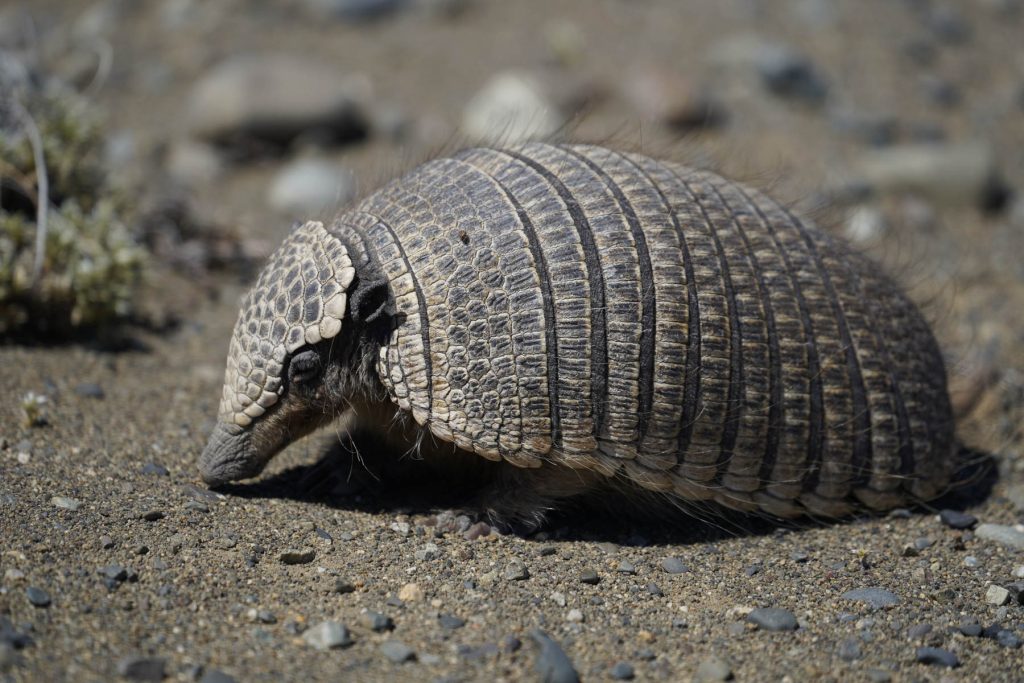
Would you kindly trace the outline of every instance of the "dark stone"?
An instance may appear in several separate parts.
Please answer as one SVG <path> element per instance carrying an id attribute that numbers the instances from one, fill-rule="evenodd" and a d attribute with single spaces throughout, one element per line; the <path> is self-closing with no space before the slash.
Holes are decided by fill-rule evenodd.
<path id="1" fill-rule="evenodd" d="M 465 620 L 450 614 L 443 614 L 438 617 L 439 624 L 444 628 L 451 630 L 462 628 L 465 624 Z"/>
<path id="2" fill-rule="evenodd" d="M 113 564 L 100 568 L 99 573 L 105 578 L 117 582 L 122 582 L 126 580 L 128 576 L 127 570 L 122 566 L 117 564 Z"/>
<path id="3" fill-rule="evenodd" d="M 390 640 L 381 644 L 379 648 L 382 654 L 394 663 L 403 663 L 415 659 L 416 655 L 414 650 L 403 643 L 399 641 Z"/>
<path id="4" fill-rule="evenodd" d="M 162 658 L 150 658 L 134 656 L 121 659 L 117 666 L 118 674 L 124 678 L 135 681 L 162 681 L 165 676 L 166 661 Z"/>
<path id="5" fill-rule="evenodd" d="M 920 663 L 937 666 L 942 666 L 950 668 L 957 668 L 960 664 L 958 657 L 953 653 L 940 648 L 930 647 L 921 647 L 916 650 L 916 660 Z"/>
<path id="6" fill-rule="evenodd" d="M 198 681 L 198 683 L 237 683 L 235 678 L 216 669 L 211 669 L 205 671 Z"/>
<path id="7" fill-rule="evenodd" d="M 647 592 L 657 597 L 663 597 L 664 593 L 657 584 L 653 583 L 649 583 L 646 587 Z"/>
<path id="8" fill-rule="evenodd" d="M 933 629 L 933 625 L 929 623 L 920 623 L 909 628 L 907 634 L 908 639 L 913 640 L 917 640 L 923 638 L 932 632 Z"/>
<path id="9" fill-rule="evenodd" d="M 806 57 L 785 49 L 766 51 L 759 61 L 757 66 L 763 83 L 770 92 L 781 97 L 797 99 L 813 104 L 819 104 L 825 99 L 828 89 L 827 84 L 814 66 Z"/>
<path id="10" fill-rule="evenodd" d="M 1011 631 L 1007 630 L 1000 630 L 996 635 L 995 639 L 1001 646 L 1013 649 L 1019 649 L 1022 645 L 1022 640 L 1015 634 Z"/>
<path id="11" fill-rule="evenodd" d="M 541 683 L 579 683 L 579 677 L 572 662 L 557 642 L 538 629 L 531 631 L 530 636 L 538 646 L 540 650 L 536 660 L 536 669 Z"/>
<path id="12" fill-rule="evenodd" d="M 516 652 L 521 649 L 522 643 L 520 639 L 513 635 L 507 635 L 502 642 L 502 648 L 505 652 L 510 654 Z"/>
<path id="13" fill-rule="evenodd" d="M 634 666 L 627 662 L 617 662 L 610 670 L 610 675 L 613 680 L 633 680 L 635 676 Z"/>
<path id="14" fill-rule="evenodd" d="M 792 631 L 798 629 L 798 624 L 796 619 L 792 612 L 779 608 L 756 608 L 747 617 L 748 621 L 755 624 L 760 628 L 770 631 Z"/>
<path id="15" fill-rule="evenodd" d="M 152 522 L 160 520 L 165 517 L 165 513 L 160 510 L 150 510 L 145 512 L 140 516 L 143 520 Z"/>
<path id="16" fill-rule="evenodd" d="M 374 611 L 368 611 L 364 616 L 364 620 L 367 626 L 372 630 L 376 632 L 392 631 L 395 627 L 393 620 L 388 616 Z"/>
<path id="17" fill-rule="evenodd" d="M 974 527 L 978 522 L 977 518 L 969 514 L 949 509 L 945 509 L 940 512 L 940 519 L 942 523 L 954 529 L 969 529 Z"/>
<path id="18" fill-rule="evenodd" d="M 169 470 L 164 466 L 151 462 L 143 465 L 141 469 L 142 474 L 156 476 L 169 476 Z"/>
<path id="19" fill-rule="evenodd" d="M 105 398 L 105 393 L 103 389 L 99 384 L 90 382 L 84 382 L 77 385 L 74 389 L 75 394 L 82 397 L 101 400 Z"/>
<path id="20" fill-rule="evenodd" d="M 44 590 L 33 586 L 29 586 L 26 591 L 26 595 L 30 603 L 34 606 L 44 608 L 50 606 L 51 602 L 50 595 Z"/>
<path id="21" fill-rule="evenodd" d="M 596 585 L 600 582 L 600 578 L 595 570 L 587 569 L 582 572 L 580 576 L 580 582 L 590 585 Z"/>

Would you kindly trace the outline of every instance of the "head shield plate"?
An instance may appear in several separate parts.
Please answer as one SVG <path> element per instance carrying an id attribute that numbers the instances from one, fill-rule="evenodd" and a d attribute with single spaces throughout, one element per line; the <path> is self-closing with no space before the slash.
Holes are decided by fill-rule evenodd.
<path id="1" fill-rule="evenodd" d="M 301 347 L 335 337 L 340 332 L 346 307 L 347 290 L 353 279 L 355 272 L 344 244 L 326 230 L 321 222 L 310 221 L 293 231 L 271 257 L 254 286 L 245 296 L 229 347 L 219 418 L 231 432 L 239 433 L 277 402 L 284 389 L 283 376 L 285 358 Z"/>

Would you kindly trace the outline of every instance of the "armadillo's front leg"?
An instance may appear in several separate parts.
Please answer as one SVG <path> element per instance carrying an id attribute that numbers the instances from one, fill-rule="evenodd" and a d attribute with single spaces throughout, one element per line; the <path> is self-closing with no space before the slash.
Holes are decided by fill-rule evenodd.
<path id="1" fill-rule="evenodd" d="M 476 494 L 467 507 L 476 512 L 484 514 L 494 526 L 500 530 L 521 534 L 532 533 L 543 526 L 549 513 L 556 509 L 566 509 L 566 500 L 594 490 L 604 477 L 600 474 L 589 470 L 576 470 L 565 466 L 547 465 L 537 468 L 522 468 L 503 462 L 496 470 L 494 478 Z"/>

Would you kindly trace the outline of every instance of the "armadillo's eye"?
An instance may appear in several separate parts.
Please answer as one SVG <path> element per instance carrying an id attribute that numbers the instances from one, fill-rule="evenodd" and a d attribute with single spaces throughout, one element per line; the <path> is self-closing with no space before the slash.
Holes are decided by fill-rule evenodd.
<path id="1" fill-rule="evenodd" d="M 297 352 L 293 355 L 289 367 L 289 378 L 292 383 L 301 383 L 308 382 L 314 379 L 319 375 L 321 368 L 321 364 L 319 354 L 314 349 L 304 349 Z"/>

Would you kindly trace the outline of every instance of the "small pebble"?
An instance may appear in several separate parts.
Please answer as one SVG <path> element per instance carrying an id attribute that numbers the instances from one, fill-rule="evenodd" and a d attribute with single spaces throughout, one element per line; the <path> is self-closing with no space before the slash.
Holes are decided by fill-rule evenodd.
<path id="1" fill-rule="evenodd" d="M 1004 605 L 1009 602 L 1010 592 L 1001 586 L 993 584 L 988 587 L 985 596 L 985 601 L 989 604 L 1000 606 Z"/>
<path id="2" fill-rule="evenodd" d="M 617 680 L 633 680 L 635 676 L 635 671 L 633 666 L 627 662 L 619 662 L 612 666 L 609 673 L 612 679 Z"/>
<path id="3" fill-rule="evenodd" d="M 142 474 L 153 476 L 169 476 L 169 471 L 165 466 L 150 462 L 143 465 L 141 469 Z"/>
<path id="4" fill-rule="evenodd" d="M 756 608 L 747 617 L 748 621 L 767 631 L 792 631 L 797 629 L 798 625 L 796 618 L 793 613 L 787 610 L 779 608 Z"/>
<path id="5" fill-rule="evenodd" d="M 404 602 L 416 602 L 422 600 L 424 594 L 422 589 L 417 583 L 407 583 L 398 591 L 398 598 Z"/>
<path id="6" fill-rule="evenodd" d="M 581 610 L 575 608 L 570 610 L 567 615 L 566 620 L 572 623 L 581 623 L 585 620 L 585 616 Z"/>
<path id="7" fill-rule="evenodd" d="M 91 382 L 83 382 L 75 386 L 74 391 L 75 394 L 82 397 L 100 400 L 106 397 L 104 390 L 99 384 Z"/>
<path id="8" fill-rule="evenodd" d="M 26 589 L 26 595 L 29 601 L 33 606 L 40 607 L 48 607 L 51 603 L 50 595 L 45 590 L 33 586 L 31 586 Z"/>
<path id="9" fill-rule="evenodd" d="M 315 551 L 311 550 L 296 550 L 292 549 L 280 553 L 279 558 L 280 562 L 287 565 L 294 565 L 307 564 L 313 561 L 315 557 Z"/>
<path id="10" fill-rule="evenodd" d="M 669 574 L 680 574 L 688 571 L 687 566 L 682 561 L 682 560 L 676 557 L 669 557 L 662 560 L 661 565 L 664 571 Z"/>
<path id="11" fill-rule="evenodd" d="M 327 650 L 351 646 L 353 641 L 347 628 L 338 622 L 330 621 L 324 621 L 305 631 L 302 636 L 303 640 L 310 646 L 318 650 Z"/>
<path id="12" fill-rule="evenodd" d="M 728 662 L 717 656 L 712 656 L 702 660 L 698 666 L 695 677 L 695 681 L 702 683 L 710 683 L 730 680 L 732 676 L 731 668 Z"/>
<path id="13" fill-rule="evenodd" d="M 390 640 L 381 644 L 379 649 L 384 656 L 394 663 L 403 663 L 417 658 L 414 650 L 400 641 Z"/>
<path id="14" fill-rule="evenodd" d="M 120 660 L 117 665 L 118 674 L 122 677 L 130 680 L 151 682 L 164 680 L 165 676 L 166 661 L 162 658 L 150 658 L 131 656 Z"/>
<path id="15" fill-rule="evenodd" d="M 654 596 L 659 597 L 663 597 L 664 593 L 657 584 L 653 583 L 649 583 L 646 587 L 647 592 Z"/>
<path id="16" fill-rule="evenodd" d="M 517 560 L 512 560 L 505 568 L 503 572 L 503 576 L 506 580 L 515 581 L 521 581 L 529 578 L 530 574 L 526 566 L 521 562 Z"/>
<path id="17" fill-rule="evenodd" d="M 502 642 L 502 650 L 505 652 L 510 654 L 516 652 L 521 649 L 522 643 L 520 639 L 513 635 L 507 635 Z"/>
<path id="18" fill-rule="evenodd" d="M 546 635 L 543 631 L 536 629 L 529 634 L 540 650 L 536 660 L 536 668 L 541 683 L 579 683 L 579 676 L 572 662 L 558 643 Z"/>
<path id="19" fill-rule="evenodd" d="M 234 677 L 215 669 L 207 669 L 199 679 L 197 683 L 236 683 L 236 679 Z"/>
<path id="20" fill-rule="evenodd" d="M 592 585 L 596 585 L 600 582 L 600 578 L 595 570 L 587 569 L 582 572 L 580 576 L 580 582 L 585 584 Z"/>
<path id="21" fill-rule="evenodd" d="M 453 630 L 461 628 L 466 624 L 465 620 L 450 614 L 443 614 L 438 616 L 438 621 L 442 628 Z"/>
<path id="22" fill-rule="evenodd" d="M 378 612 L 373 611 L 369 611 L 364 614 L 363 618 L 367 627 L 376 632 L 381 632 L 393 630 L 395 625 L 392 619 L 388 616 Z"/>
<path id="23" fill-rule="evenodd" d="M 923 638 L 932 632 L 934 627 L 929 623 L 921 623 L 913 626 L 908 629 L 907 634 L 908 639 L 913 640 L 917 640 Z"/>
<path id="24" fill-rule="evenodd" d="M 1022 640 L 1014 633 L 1008 630 L 1001 630 L 997 632 L 995 639 L 1001 646 L 1013 649 L 1019 649 L 1022 645 Z"/>
<path id="25" fill-rule="evenodd" d="M 939 516 L 942 523 L 951 528 L 960 530 L 973 528 L 977 523 L 977 518 L 972 515 L 958 511 L 945 509 L 940 512 Z"/>
<path id="26" fill-rule="evenodd" d="M 633 575 L 636 574 L 636 568 L 634 564 L 628 561 L 624 560 L 619 563 L 616 569 L 617 572 L 622 573 Z"/>
<path id="27" fill-rule="evenodd" d="M 940 648 L 930 647 L 921 647 L 916 650 L 916 660 L 920 663 L 937 666 L 942 666 L 950 668 L 957 668 L 960 664 L 958 657 L 953 653 Z"/>
<path id="28" fill-rule="evenodd" d="M 145 512 L 141 515 L 141 519 L 151 522 L 160 520 L 165 517 L 165 513 L 160 510 L 150 510 Z"/>
<path id="29" fill-rule="evenodd" d="M 900 603 L 899 597 L 887 590 L 876 587 L 869 587 L 854 589 L 843 593 L 841 597 L 845 599 L 864 603 L 873 608 L 877 609 L 894 606 Z"/>

